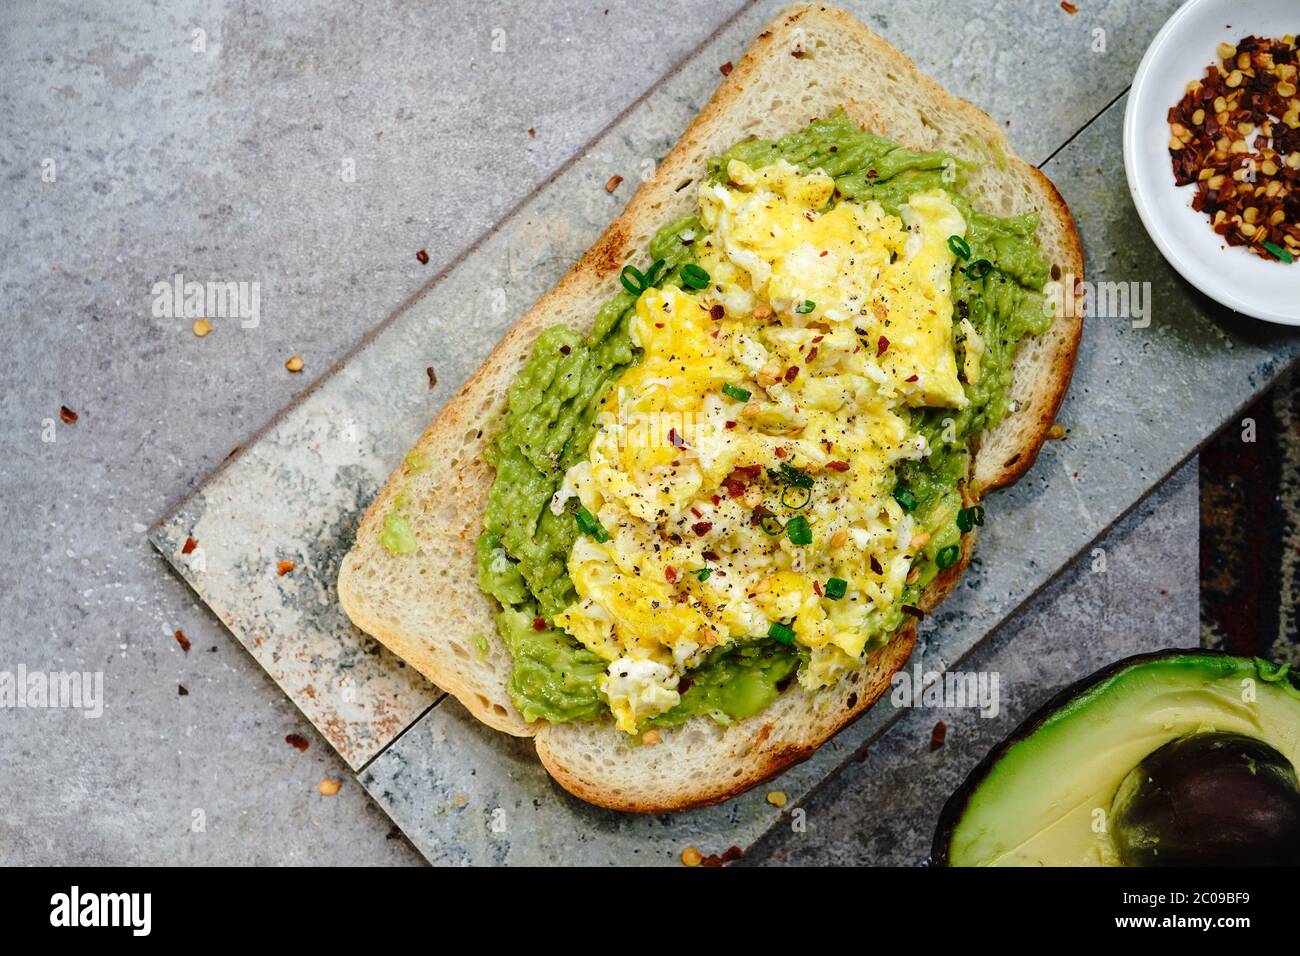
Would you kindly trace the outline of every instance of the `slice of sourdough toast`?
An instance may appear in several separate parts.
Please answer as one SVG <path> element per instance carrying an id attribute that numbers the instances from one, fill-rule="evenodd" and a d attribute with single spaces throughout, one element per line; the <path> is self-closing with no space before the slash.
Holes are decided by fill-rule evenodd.
<path id="1" fill-rule="evenodd" d="M 494 473 L 483 457 L 509 388 L 542 330 L 559 323 L 584 332 L 615 288 L 620 267 L 641 257 L 658 227 L 691 211 L 707 160 L 745 137 L 776 138 L 840 109 L 866 128 L 912 149 L 945 151 L 978 164 L 964 192 L 978 208 L 1002 217 L 1036 210 L 1040 215 L 1039 242 L 1059 276 L 1083 280 L 1082 250 L 1067 206 L 1040 171 L 1011 155 L 1005 136 L 993 119 L 921 74 L 910 60 L 848 14 L 829 6 L 800 6 L 785 10 L 763 31 L 650 179 L 574 268 L 519 321 L 419 439 L 415 452 L 440 467 L 415 471 L 404 465 L 393 474 L 366 514 L 338 578 L 339 599 L 350 618 L 491 726 L 514 735 L 532 736 L 545 767 L 565 788 L 589 802 L 629 811 L 675 810 L 721 801 L 766 779 L 809 753 L 878 699 L 910 653 L 916 629 L 909 623 L 858 672 L 813 694 L 794 687 L 757 716 L 726 728 L 705 717 L 663 731 L 656 746 L 637 745 L 608 721 L 566 724 L 526 723 L 506 691 L 513 661 L 495 629 L 496 604 L 478 589 L 475 546 Z M 1081 330 L 1080 310 L 1070 308 L 1042 335 L 1026 341 L 1016 357 L 1011 387 L 1012 411 L 982 438 L 973 464 L 976 486 L 986 490 L 1014 482 L 1035 460 L 1068 385 Z M 384 520 L 399 492 L 417 546 L 413 553 L 391 556 L 379 541 Z M 920 603 L 925 610 L 937 605 L 960 577 L 975 540 L 967 535 L 962 561 L 935 580 Z"/>

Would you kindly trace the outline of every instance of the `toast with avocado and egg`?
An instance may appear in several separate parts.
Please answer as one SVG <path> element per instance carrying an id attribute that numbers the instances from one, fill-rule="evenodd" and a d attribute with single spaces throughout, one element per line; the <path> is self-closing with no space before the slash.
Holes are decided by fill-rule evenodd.
<path id="1" fill-rule="evenodd" d="M 772 21 L 619 217 L 552 291 L 526 313 L 432 424 L 368 510 L 339 576 L 339 597 L 350 618 L 499 731 L 533 737 L 540 760 L 562 786 L 589 802 L 633 812 L 683 809 L 728 799 L 803 758 L 877 700 L 910 654 L 918 618 L 944 598 L 970 559 L 986 491 L 1014 482 L 1036 458 L 1069 382 L 1082 323 L 1077 309 L 1052 309 L 1061 276 L 1083 277 L 1080 245 L 1067 207 L 1045 177 L 1012 155 L 995 121 L 922 75 L 910 60 L 839 9 L 798 5 Z"/>

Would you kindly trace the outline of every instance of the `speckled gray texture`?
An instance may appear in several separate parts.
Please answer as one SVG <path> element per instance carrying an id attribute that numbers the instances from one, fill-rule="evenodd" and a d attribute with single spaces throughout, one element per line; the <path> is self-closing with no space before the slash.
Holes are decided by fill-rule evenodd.
<path id="1" fill-rule="evenodd" d="M 0 860 L 7 862 L 413 862 L 412 852 L 290 702 L 147 547 L 143 530 L 393 308 L 463 250 L 724 20 L 736 5 L 681 1 L 658 5 L 662 29 L 646 44 L 638 5 L 608 1 L 594 7 L 554 2 L 443 4 L 434 12 L 410 5 L 192 3 L 34 6 L 10 10 L 0 40 L 0 279 L 11 336 L 0 362 L 1 457 L 0 606 L 6 666 L 104 670 L 109 708 L 99 721 L 68 712 L 0 712 L 0 780 Z M 1086 3 L 1078 16 L 1001 1 L 971 17 L 967 3 L 851 4 L 938 78 L 1006 120 L 1021 155 L 1041 162 L 1123 88 L 1143 46 L 1174 3 Z M 694 86 L 637 106 L 658 136 L 588 156 L 577 227 L 536 263 L 509 301 L 520 306 L 558 275 L 625 199 L 598 192 L 606 177 L 663 150 L 717 80 L 716 63 L 738 56 L 754 30 L 740 23 L 682 75 Z M 472 299 L 408 345 L 422 355 L 369 387 L 390 389 L 406 435 L 364 436 L 380 456 L 357 481 L 380 476 L 509 322 Z M 150 315 L 151 286 L 176 275 L 262 283 L 262 320 L 255 330 L 227 321 L 201 341 L 182 322 Z M 1103 158 L 1104 177 L 1081 177 L 1072 204 L 1097 204 L 1089 251 L 1095 261 L 1151 269 L 1149 249 L 1116 184 L 1115 132 L 1106 148 L 1094 141 L 1075 167 Z M 404 817 L 414 831 L 439 810 L 465 812 L 475 775 L 471 767 Z M 1222 372 L 1230 391 L 1260 389 L 1272 371 L 1257 348 Z M 1122 394 L 1105 405 L 1120 436 L 1139 415 L 1170 416 L 1157 401 L 1125 408 Z M 470 840 L 442 858 L 494 860 L 503 847 Z M 82 413 L 48 445 L 40 433 L 63 403 Z M 1189 348 L 1177 332 L 1173 344 L 1210 375 L 1219 364 L 1207 347 Z M 537 771 L 506 746 L 493 752 L 525 780 Z M 1101 660 L 1128 648 L 1104 632 L 1093 636 Z M 281 362 L 295 352 L 307 358 L 303 377 L 287 375 Z M 422 367 L 434 362 L 443 374 L 438 389 L 425 391 Z M 303 732 L 312 744 L 303 755 L 283 743 L 286 732 Z M 317 796 L 321 777 L 344 780 L 338 798 Z M 1131 347 L 1140 357 L 1171 333 L 1154 332 Z M 1070 622 L 1046 609 L 1040 625 L 1051 634 Z M 1109 41 L 1105 55 L 1087 52 L 1100 25 Z M 195 642 L 187 656 L 171 637 L 178 626 Z M 1244 342 L 1255 330 L 1232 327 L 1224 341 Z M 1172 360 L 1165 382 L 1178 382 L 1188 370 Z M 1147 487 L 1159 477 L 1145 462 L 1137 481 Z M 1171 499 L 1160 508 L 1186 516 L 1189 504 Z M 517 834 L 521 815 L 508 809 L 506 831 Z M 1177 441 L 1209 425 L 1186 421 Z M 432 260 L 422 268 L 412 254 L 423 246 Z M 760 23 L 775 6 L 744 14 Z M 1104 349 L 1088 361 L 1115 365 Z M 41 181 L 50 159 L 58 178 Z"/>

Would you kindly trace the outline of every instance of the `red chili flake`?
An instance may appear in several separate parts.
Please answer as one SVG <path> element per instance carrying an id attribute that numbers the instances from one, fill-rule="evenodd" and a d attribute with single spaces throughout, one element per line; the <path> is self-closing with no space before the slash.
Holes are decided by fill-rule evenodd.
<path id="1" fill-rule="evenodd" d="M 608 179 L 605 185 L 605 190 L 608 194 L 614 192 L 623 181 L 623 177 L 620 175 L 614 175 Z"/>
<path id="2" fill-rule="evenodd" d="M 828 462 L 826 467 L 837 472 L 847 472 L 851 467 L 849 463 L 845 461 L 838 460 L 834 461 Z"/>
<path id="3" fill-rule="evenodd" d="M 737 477 L 743 480 L 747 479 L 751 480 L 756 479 L 762 475 L 762 465 L 756 465 L 738 466 L 734 467 L 732 471 L 732 476 Z"/>
<path id="4" fill-rule="evenodd" d="M 703 517 L 702 513 L 698 508 L 692 507 L 690 510 L 695 517 L 699 518 Z"/>
<path id="5" fill-rule="evenodd" d="M 710 316 L 714 321 L 723 319 L 725 315 L 725 310 L 723 306 L 719 304 L 716 304 L 710 308 Z"/>
<path id="6" fill-rule="evenodd" d="M 426 371 L 428 379 L 428 387 L 431 389 L 435 387 L 437 383 L 437 378 L 433 367 L 428 367 Z"/>
<path id="7" fill-rule="evenodd" d="M 941 721 L 934 726 L 930 741 L 930 750 L 934 751 L 941 748 L 945 744 L 947 728 L 945 722 Z"/>
<path id="8" fill-rule="evenodd" d="M 530 138 L 536 138 L 536 129 L 530 127 L 527 131 Z"/>
<path id="9" fill-rule="evenodd" d="M 285 736 L 286 742 L 300 751 L 305 751 L 309 746 L 309 742 L 307 738 L 300 734 L 296 733 L 291 733 Z"/>
<path id="10" fill-rule="evenodd" d="M 571 346 L 565 345 L 561 346 L 559 350 L 561 354 L 566 356 L 571 353 Z"/>
<path id="11" fill-rule="evenodd" d="M 546 630 L 546 623 L 542 617 L 538 616 L 533 619 L 532 626 L 534 630 L 540 632 Z"/>
<path id="12" fill-rule="evenodd" d="M 692 525 L 692 530 L 696 535 L 701 537 L 708 533 L 713 528 L 712 522 L 702 521 Z"/>
<path id="13" fill-rule="evenodd" d="M 819 257 L 824 257 L 828 255 L 828 251 L 827 250 L 823 250 L 819 255 Z"/>
<path id="14" fill-rule="evenodd" d="M 675 583 L 677 579 L 677 570 L 672 566 L 665 566 L 665 578 L 670 583 Z"/>
<path id="15" fill-rule="evenodd" d="M 719 70 L 723 76 L 729 76 L 733 69 L 733 65 L 729 60 L 720 65 Z"/>
<path id="16" fill-rule="evenodd" d="M 714 494 L 709 497 L 711 502 L 715 507 L 720 504 L 721 499 L 719 495 Z"/>
<path id="17" fill-rule="evenodd" d="M 743 482 L 730 478 L 724 480 L 723 485 L 727 491 L 729 497 L 734 499 L 742 497 L 745 494 L 746 486 Z"/>
<path id="18" fill-rule="evenodd" d="M 296 566 L 295 562 L 286 560 L 278 562 L 277 567 L 277 574 L 280 576 L 285 576 L 294 570 Z"/>
<path id="19" fill-rule="evenodd" d="M 719 554 L 711 550 L 707 550 L 701 553 L 705 561 L 711 561 L 715 562 L 720 560 Z"/>
<path id="20" fill-rule="evenodd" d="M 655 323 L 655 328 L 659 329 L 663 329 L 666 325 L 663 323 Z"/>
<path id="21" fill-rule="evenodd" d="M 668 435 L 668 439 L 673 446 L 680 448 L 685 447 L 685 441 L 677 432 L 675 428 L 670 428 Z"/>
<path id="22" fill-rule="evenodd" d="M 799 371 L 799 366 L 791 366 L 785 373 L 784 378 L 787 383 L 792 383 L 798 375 Z"/>
<path id="23" fill-rule="evenodd" d="M 733 845 L 728 848 L 722 855 L 723 862 L 730 862 L 744 858 L 744 852 L 740 847 Z"/>
<path id="24" fill-rule="evenodd" d="M 919 376 L 915 374 L 905 380 L 906 382 L 911 383 L 918 382 Z"/>
<path id="25" fill-rule="evenodd" d="M 187 655 L 191 648 L 192 643 L 181 629 L 176 629 L 174 633 L 175 639 L 182 649 Z"/>
<path id="26" fill-rule="evenodd" d="M 66 405 L 61 405 L 60 410 L 60 419 L 66 424 L 75 424 L 79 417 L 77 413 Z"/>
<path id="27" fill-rule="evenodd" d="M 423 265 L 429 263 L 429 255 L 425 249 L 420 249 L 416 254 L 417 260 Z"/>
<path id="28" fill-rule="evenodd" d="M 178 684 L 178 696 L 188 696 L 189 692 L 185 686 L 181 684 Z"/>
<path id="29" fill-rule="evenodd" d="M 182 555 L 189 555 L 195 550 L 198 545 L 198 540 L 191 537 L 187 537 L 181 551 Z"/>
<path id="30" fill-rule="evenodd" d="M 783 448 L 776 448 L 775 453 L 776 457 L 782 459 L 786 457 L 787 451 Z"/>
<path id="31" fill-rule="evenodd" d="M 730 420 L 724 421 L 724 428 L 728 430 L 734 429 L 737 425 L 736 421 Z"/>
<path id="32" fill-rule="evenodd" d="M 823 590 L 819 581 L 814 581 L 813 585 L 813 589 L 815 593 L 819 598 L 823 596 Z"/>
<path id="33" fill-rule="evenodd" d="M 809 351 L 806 357 L 807 362 L 811 363 L 815 359 L 818 354 L 818 348 L 814 347 L 809 350 Z"/>
<path id="34" fill-rule="evenodd" d="M 882 356 L 887 350 L 890 344 L 888 339 L 883 335 L 879 337 L 877 345 L 877 357 Z"/>
<path id="35" fill-rule="evenodd" d="M 1078 7 L 1074 4 L 1067 1 L 1069 0 L 1063 0 L 1060 4 L 1061 9 L 1062 9 L 1069 14 L 1076 14 L 1078 11 Z"/>

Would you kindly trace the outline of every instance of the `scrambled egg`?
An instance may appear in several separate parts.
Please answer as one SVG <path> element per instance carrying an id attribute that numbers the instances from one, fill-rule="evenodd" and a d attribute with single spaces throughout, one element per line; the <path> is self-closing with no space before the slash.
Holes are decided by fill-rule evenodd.
<path id="1" fill-rule="evenodd" d="M 963 407 L 966 402 L 954 352 L 949 237 L 967 232 L 962 215 L 940 189 L 915 195 L 897 218 L 875 203 L 833 202 L 834 181 L 819 170 L 805 174 L 783 160 L 757 170 L 732 160 L 726 183 L 701 186 L 698 264 L 710 277 L 705 289 L 651 288 L 638 297 L 631 332 L 644 357 L 624 374 L 608 399 L 587 460 L 571 469 L 551 506 L 558 511 L 575 495 L 605 532 L 578 537 L 567 566 L 580 598 L 554 621 L 610 664 L 602 687 L 620 728 L 632 734 L 648 719 L 676 707 L 681 679 L 713 649 L 728 642 L 767 636 L 775 623 L 810 653 L 799 679 L 808 688 L 822 687 L 862 661 L 869 638 L 882 636 L 880 622 L 898 603 L 912 564 L 913 520 L 892 497 L 895 465 L 930 453 L 924 439 L 908 427 L 907 406 Z"/>

